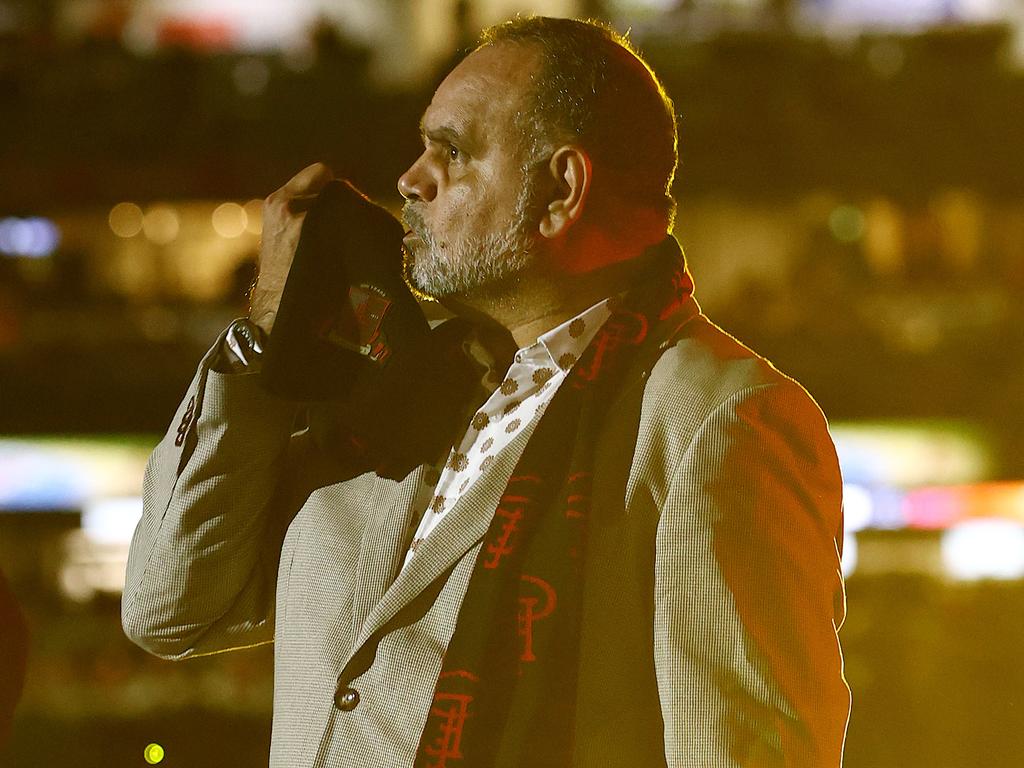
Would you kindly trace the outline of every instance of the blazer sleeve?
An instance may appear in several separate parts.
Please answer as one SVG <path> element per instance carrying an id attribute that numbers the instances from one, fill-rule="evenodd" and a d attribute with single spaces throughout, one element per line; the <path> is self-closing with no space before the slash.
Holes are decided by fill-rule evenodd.
<path id="1" fill-rule="evenodd" d="M 851 700 L 837 634 L 845 615 L 845 597 L 840 562 L 842 538 L 841 475 L 824 417 L 810 396 L 795 382 L 785 380 L 746 388 L 721 403 L 700 426 L 674 472 L 658 525 L 655 582 L 655 660 L 665 728 L 666 760 L 670 767 L 744 766 L 802 768 L 840 767 Z"/>
<path id="2" fill-rule="evenodd" d="M 254 374 L 221 374 L 210 367 L 218 352 L 219 342 L 201 363 L 168 430 L 152 454 L 144 475 L 143 512 L 130 548 L 122 606 L 122 625 L 128 637 L 146 650 L 163 658 L 176 659 L 272 640 L 277 565 L 284 533 L 290 519 L 279 506 L 281 481 L 296 446 L 291 436 L 297 406 L 271 397 L 258 384 Z"/>

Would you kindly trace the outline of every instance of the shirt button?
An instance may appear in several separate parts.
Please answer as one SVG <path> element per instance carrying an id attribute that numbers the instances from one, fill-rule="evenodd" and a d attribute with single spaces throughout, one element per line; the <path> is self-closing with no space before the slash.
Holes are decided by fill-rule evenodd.
<path id="1" fill-rule="evenodd" d="M 337 690 L 334 697 L 335 703 L 338 709 L 345 712 L 353 711 L 358 705 L 360 700 L 360 696 L 358 691 L 350 687 L 344 687 Z"/>

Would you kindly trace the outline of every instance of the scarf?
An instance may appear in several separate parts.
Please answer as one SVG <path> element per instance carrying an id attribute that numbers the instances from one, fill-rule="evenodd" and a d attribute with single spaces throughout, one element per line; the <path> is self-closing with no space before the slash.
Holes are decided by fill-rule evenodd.
<path id="1" fill-rule="evenodd" d="M 548 405 L 510 477 L 482 543 L 445 656 L 415 760 L 414 768 L 490 768 L 494 766 L 569 766 L 572 762 L 583 577 L 594 461 L 593 450 L 605 415 L 624 377 L 638 357 L 655 324 L 669 321 L 694 289 L 676 240 L 670 237 L 644 255 L 644 278 L 612 304 L 612 312 Z"/>

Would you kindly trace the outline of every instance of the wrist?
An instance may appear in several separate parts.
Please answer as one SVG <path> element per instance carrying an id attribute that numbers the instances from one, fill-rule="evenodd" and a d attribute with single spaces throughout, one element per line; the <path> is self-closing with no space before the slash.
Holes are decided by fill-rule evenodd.
<path id="1" fill-rule="evenodd" d="M 265 336 L 269 336 L 273 327 L 280 301 L 280 297 L 267 292 L 263 292 L 257 286 L 251 297 L 247 320 L 258 327 Z"/>

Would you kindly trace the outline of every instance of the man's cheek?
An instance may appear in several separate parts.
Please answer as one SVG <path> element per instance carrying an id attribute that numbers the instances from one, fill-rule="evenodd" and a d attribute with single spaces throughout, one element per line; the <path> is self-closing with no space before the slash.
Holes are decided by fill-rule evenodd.
<path id="1" fill-rule="evenodd" d="M 453 243 L 453 241 L 457 241 L 460 235 L 460 223 L 458 215 L 439 219 L 431 230 L 434 244 L 439 251 L 447 251 Z"/>
<path id="2" fill-rule="evenodd" d="M 472 235 L 474 230 L 478 230 L 481 224 L 481 218 L 486 217 L 486 212 L 478 211 L 474 212 L 465 208 L 461 208 L 450 215 L 439 230 L 438 246 L 442 249 L 446 249 L 468 239 Z"/>

